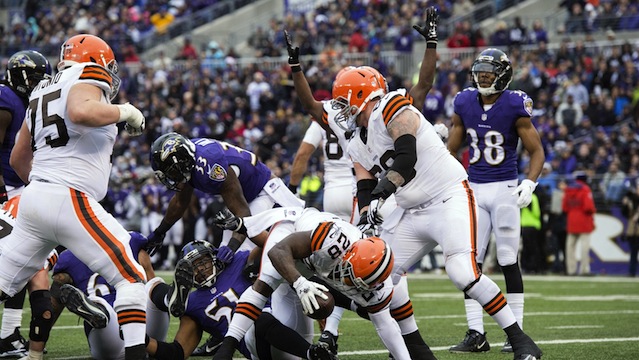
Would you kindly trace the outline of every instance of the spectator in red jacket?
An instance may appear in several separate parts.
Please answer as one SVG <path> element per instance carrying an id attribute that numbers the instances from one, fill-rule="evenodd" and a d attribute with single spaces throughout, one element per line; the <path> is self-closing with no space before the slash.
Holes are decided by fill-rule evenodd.
<path id="1" fill-rule="evenodd" d="M 566 251 L 566 270 L 568 275 L 577 275 L 576 244 L 580 242 L 581 252 L 581 256 L 579 274 L 585 276 L 590 275 L 590 262 L 589 254 L 591 238 L 591 233 L 595 230 L 594 215 L 596 210 L 591 190 L 587 183 L 587 176 L 584 172 L 575 173 L 575 181 L 566 188 L 562 204 L 563 210 L 567 216 L 566 232 L 567 230 Z"/>

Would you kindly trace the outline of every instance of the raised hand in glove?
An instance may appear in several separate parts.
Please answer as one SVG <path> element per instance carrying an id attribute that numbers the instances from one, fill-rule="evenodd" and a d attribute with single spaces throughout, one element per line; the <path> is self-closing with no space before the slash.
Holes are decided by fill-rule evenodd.
<path id="1" fill-rule="evenodd" d="M 295 289 L 297 294 L 301 301 L 303 309 L 303 311 L 306 315 L 314 313 L 315 310 L 319 309 L 319 305 L 317 301 L 316 296 L 318 296 L 325 300 L 329 297 L 324 293 L 329 291 L 325 286 L 314 282 L 307 279 L 301 276 L 293 283 L 293 288 Z"/>
<path id="2" fill-rule="evenodd" d="M 438 42 L 437 28 L 439 16 L 436 9 L 431 6 L 426 11 L 426 22 L 424 27 L 417 25 L 413 25 L 413 28 L 421 34 L 425 38 L 427 42 Z"/>
<path id="3" fill-rule="evenodd" d="M 538 184 L 528 179 L 524 179 L 518 187 L 513 191 L 512 195 L 518 195 L 517 204 L 518 207 L 521 208 L 527 207 L 532 201 L 532 195 L 537 185 Z"/>
<path id="4" fill-rule="evenodd" d="M 299 56 L 299 51 L 300 51 L 299 47 L 293 47 L 290 38 L 288 31 L 284 30 L 286 44 L 287 46 L 288 57 L 288 61 L 289 65 L 293 66 L 296 65 L 300 65 Z"/>
<path id="5" fill-rule="evenodd" d="M 225 208 L 219 212 L 215 215 L 214 220 L 215 225 L 224 230 L 228 230 L 240 233 L 246 235 L 246 229 L 243 223 L 242 218 L 237 217 L 227 208 Z"/>
<path id="6" fill-rule="evenodd" d="M 129 103 L 124 104 L 116 105 L 119 109 L 120 113 L 119 121 L 126 121 L 125 129 L 130 135 L 134 136 L 138 136 L 142 134 L 145 128 L 145 118 L 141 111 Z"/>
<path id="7" fill-rule="evenodd" d="M 220 246 L 218 249 L 217 253 L 216 258 L 222 262 L 222 263 L 227 264 L 231 263 L 234 257 L 235 253 L 232 249 L 227 246 Z"/>
<path id="8" fill-rule="evenodd" d="M 149 256 L 152 256 L 162 247 L 164 239 L 166 235 L 166 233 L 153 231 L 148 237 L 147 236 L 148 240 L 145 250 L 148 252 Z"/>

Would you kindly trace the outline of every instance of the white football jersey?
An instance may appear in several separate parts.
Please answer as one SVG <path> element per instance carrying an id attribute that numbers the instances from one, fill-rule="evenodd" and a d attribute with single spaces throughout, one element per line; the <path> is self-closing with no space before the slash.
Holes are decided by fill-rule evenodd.
<path id="1" fill-rule="evenodd" d="M 30 181 L 38 179 L 66 186 L 87 194 L 96 199 L 102 199 L 106 194 L 111 165 L 111 157 L 118 130 L 116 124 L 100 127 L 90 127 L 72 123 L 68 118 L 67 100 L 69 92 L 73 85 L 81 83 L 91 84 L 103 90 L 101 101 L 105 103 L 110 102 L 106 94 L 110 93 L 111 75 L 103 68 L 93 63 L 80 63 L 72 66 L 56 74 L 52 79 L 40 82 L 31 94 L 26 116 L 26 120 L 31 134 L 34 153 L 32 169 L 29 177 Z"/>
<path id="2" fill-rule="evenodd" d="M 390 304 L 393 287 L 391 277 L 385 280 L 382 284 L 372 291 L 362 291 L 355 287 L 344 284 L 340 279 L 338 266 L 343 255 L 352 243 L 362 238 L 362 234 L 357 227 L 328 213 L 316 211 L 306 211 L 295 221 L 295 231 L 307 231 L 312 230 L 312 238 L 311 242 L 312 254 L 302 261 L 306 267 L 328 283 L 332 287 L 344 294 L 359 305 L 367 308 L 372 312 L 379 311 Z"/>
<path id="3" fill-rule="evenodd" d="M 386 127 L 403 111 L 412 111 L 420 117 L 420 124 L 416 134 L 416 145 L 417 161 L 415 165 L 415 176 L 402 186 L 397 189 L 395 193 L 397 204 L 405 209 L 411 208 L 428 202 L 454 184 L 458 184 L 467 179 L 466 171 L 458 160 L 452 156 L 437 134 L 430 122 L 426 120 L 419 110 L 411 105 L 410 99 L 404 96 L 405 91 L 393 91 L 388 93 L 379 101 L 375 105 L 368 122 L 368 128 L 359 127 L 349 142 L 348 153 L 354 162 L 358 162 L 372 174 L 378 178 L 383 178 L 388 170 L 392 166 L 395 156 L 394 141 L 389 134 Z"/>
<path id="4" fill-rule="evenodd" d="M 346 152 L 346 147 L 341 146 L 339 137 L 333 133 L 329 133 L 325 130 L 316 122 L 312 121 L 308 128 L 302 141 L 312 145 L 316 148 L 322 147 L 324 156 L 324 174 L 325 188 L 328 189 L 335 186 L 340 186 L 345 184 L 354 185 L 353 165 Z M 344 133 L 341 137 L 344 138 Z M 345 142 L 345 139 L 341 142 Z"/>

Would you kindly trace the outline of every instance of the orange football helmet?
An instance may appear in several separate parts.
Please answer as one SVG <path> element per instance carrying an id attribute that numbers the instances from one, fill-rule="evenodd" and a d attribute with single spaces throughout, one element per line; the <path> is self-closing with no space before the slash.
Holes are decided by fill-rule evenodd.
<path id="1" fill-rule="evenodd" d="M 350 70 L 355 69 L 355 67 L 353 66 L 347 66 L 343 68 L 336 74 L 335 79 L 335 81 L 342 75 L 346 72 Z"/>
<path id="2" fill-rule="evenodd" d="M 339 273 L 342 282 L 347 285 L 354 286 L 363 291 L 369 291 L 375 288 L 384 282 L 392 272 L 394 262 L 394 258 L 390 246 L 384 241 L 377 237 L 368 237 L 370 238 L 361 239 L 353 243 L 342 257 L 341 263 L 339 265 Z"/>
<path id="3" fill-rule="evenodd" d="M 388 84 L 385 77 L 376 69 L 370 66 L 360 66 L 359 68 L 365 69 L 371 71 L 376 77 L 382 88 L 383 88 L 385 93 L 389 93 L 389 89 Z"/>
<path id="4" fill-rule="evenodd" d="M 109 72 L 113 80 L 111 86 L 111 91 L 110 98 L 113 99 L 119 90 L 120 80 L 116 75 L 119 69 L 114 53 L 110 46 L 103 40 L 97 36 L 86 34 L 82 34 L 73 36 L 65 41 L 61 46 L 60 61 L 57 66 L 58 71 L 63 70 L 78 63 L 86 63 L 88 62 L 98 64 Z"/>
<path id="5" fill-rule="evenodd" d="M 367 69 L 357 68 L 353 68 L 345 71 L 335 80 L 332 91 L 333 98 L 332 103 L 332 108 L 340 111 L 335 119 L 338 126 L 347 131 L 352 131 L 356 129 L 356 118 L 365 108 L 369 101 L 373 99 L 384 95 L 384 90 L 376 75 Z"/>

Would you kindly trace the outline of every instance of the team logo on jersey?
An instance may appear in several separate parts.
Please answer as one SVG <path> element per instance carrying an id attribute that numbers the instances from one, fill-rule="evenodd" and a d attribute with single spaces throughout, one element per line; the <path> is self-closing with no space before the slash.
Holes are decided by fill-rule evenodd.
<path id="1" fill-rule="evenodd" d="M 486 115 L 485 113 L 481 115 L 481 119 L 482 121 L 486 121 L 487 119 L 487 113 Z"/>
<path id="2" fill-rule="evenodd" d="M 220 165 L 216 163 L 210 169 L 208 174 L 210 179 L 214 180 L 215 181 L 223 181 L 227 178 L 227 173 L 225 169 Z"/>
<path id="3" fill-rule="evenodd" d="M 526 112 L 531 116 L 532 116 L 533 102 L 534 101 L 530 98 L 526 98 L 524 101 L 524 107 Z"/>

